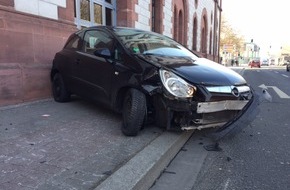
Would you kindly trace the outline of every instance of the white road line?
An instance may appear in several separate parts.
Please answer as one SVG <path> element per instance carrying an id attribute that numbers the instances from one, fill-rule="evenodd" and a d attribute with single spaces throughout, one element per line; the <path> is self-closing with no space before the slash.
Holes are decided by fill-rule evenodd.
<path id="1" fill-rule="evenodd" d="M 278 88 L 274 86 L 271 86 L 273 90 L 277 93 L 280 98 L 286 99 L 290 99 L 290 97 L 285 93 Z"/>
<path id="2" fill-rule="evenodd" d="M 284 74 L 281 75 L 287 78 L 289 78 L 289 76 Z"/>

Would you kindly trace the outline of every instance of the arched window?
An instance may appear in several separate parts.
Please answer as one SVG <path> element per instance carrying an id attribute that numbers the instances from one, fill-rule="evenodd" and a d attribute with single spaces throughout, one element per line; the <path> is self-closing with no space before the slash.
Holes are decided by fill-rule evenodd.
<path id="1" fill-rule="evenodd" d="M 212 31 L 210 31 L 210 39 L 209 44 L 210 42 L 209 47 L 209 54 L 212 54 Z"/>
<path id="2" fill-rule="evenodd" d="M 179 32 L 178 27 L 178 18 L 177 9 L 175 5 L 174 10 L 174 28 L 173 26 L 174 30 L 173 34 L 174 32 L 173 36 L 175 40 L 178 40 L 178 30 Z"/>
<path id="3" fill-rule="evenodd" d="M 173 4 L 174 10 L 173 9 L 174 15 L 174 19 L 173 32 L 173 36 L 175 40 L 184 45 L 186 45 L 185 42 L 187 38 L 187 30 L 186 23 L 188 23 L 188 5 L 187 0 L 173 0 Z"/>
<path id="4" fill-rule="evenodd" d="M 197 33 L 198 25 L 196 15 L 193 20 L 193 29 L 192 44 L 192 50 L 196 51 L 197 49 Z"/>
<path id="5" fill-rule="evenodd" d="M 204 8 L 203 13 L 201 27 L 201 52 L 203 53 L 207 53 L 207 37 L 208 29 L 207 16 L 206 11 Z"/>
<path id="6" fill-rule="evenodd" d="M 179 24 L 178 31 L 178 42 L 182 44 L 183 44 L 183 39 L 184 29 L 183 18 L 183 14 L 181 10 L 179 11 L 178 26 Z"/>
<path id="7" fill-rule="evenodd" d="M 218 45 L 219 47 L 219 40 L 218 39 L 219 35 L 219 31 L 218 27 L 215 28 L 217 29 L 214 29 L 214 35 L 215 43 L 214 41 L 215 46 L 214 44 L 214 49 L 213 50 L 215 55 L 220 53 L 218 52 L 219 50 Z M 219 23 L 217 20 L 216 22 L 216 26 L 220 26 L 219 25 Z"/>

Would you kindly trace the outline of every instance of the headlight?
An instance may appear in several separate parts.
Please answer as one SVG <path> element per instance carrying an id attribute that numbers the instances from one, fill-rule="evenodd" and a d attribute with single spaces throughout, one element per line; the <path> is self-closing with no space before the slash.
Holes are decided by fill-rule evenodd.
<path id="1" fill-rule="evenodd" d="M 196 87 L 189 84 L 181 78 L 171 72 L 166 70 L 160 69 L 160 71 L 159 71 L 162 82 L 166 89 L 174 96 L 181 98 L 186 98 L 191 97 L 195 94 L 196 90 Z"/>

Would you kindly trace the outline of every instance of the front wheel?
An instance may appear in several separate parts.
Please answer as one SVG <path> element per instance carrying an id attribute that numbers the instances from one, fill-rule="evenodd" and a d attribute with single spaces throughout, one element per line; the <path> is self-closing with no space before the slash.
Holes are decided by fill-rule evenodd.
<path id="1" fill-rule="evenodd" d="M 126 94 L 124 99 L 123 106 L 123 118 L 122 131 L 124 135 L 129 136 L 136 136 L 143 125 L 146 113 L 146 95 L 141 92 L 135 89 L 130 89 Z"/>
<path id="2" fill-rule="evenodd" d="M 53 78 L 52 85 L 52 91 L 54 99 L 57 102 L 68 102 L 70 99 L 70 94 L 67 90 L 64 83 L 62 76 L 58 73 L 56 73 Z"/>

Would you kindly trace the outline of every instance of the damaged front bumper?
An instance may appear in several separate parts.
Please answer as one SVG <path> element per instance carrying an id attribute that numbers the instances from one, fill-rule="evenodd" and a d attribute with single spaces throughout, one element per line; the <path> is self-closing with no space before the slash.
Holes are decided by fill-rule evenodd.
<path id="1" fill-rule="evenodd" d="M 230 116 L 233 115 L 229 113 L 233 113 L 235 114 L 241 111 L 249 102 L 248 100 L 242 100 L 244 101 L 238 100 L 224 100 L 226 101 L 210 102 L 201 102 L 197 104 L 197 108 L 196 112 L 199 114 L 206 114 L 217 113 L 215 117 L 219 117 L 219 112 L 227 112 L 229 117 L 223 117 L 223 119 L 219 118 L 216 118 L 215 123 L 212 118 L 210 122 L 208 119 L 202 118 L 204 119 L 197 119 L 194 121 L 194 125 L 190 126 L 184 126 L 180 128 L 183 130 L 188 130 L 197 129 L 199 130 L 205 128 L 220 127 L 224 125 L 228 122 L 228 119 L 231 119 L 235 116 Z M 221 113 L 220 116 L 222 115 Z"/>
<path id="2" fill-rule="evenodd" d="M 222 97 L 215 98 L 217 97 L 210 98 L 216 101 L 194 101 L 188 100 L 188 101 L 173 99 L 163 95 L 155 96 L 153 104 L 154 104 L 156 115 L 156 124 L 160 126 L 164 127 L 168 129 L 174 129 L 178 128 L 182 130 L 189 130 L 209 128 L 224 129 L 234 122 L 242 115 L 247 112 L 252 103 L 255 98 L 254 94 L 251 90 L 247 92 L 247 96 L 236 97 L 227 95 Z"/>

